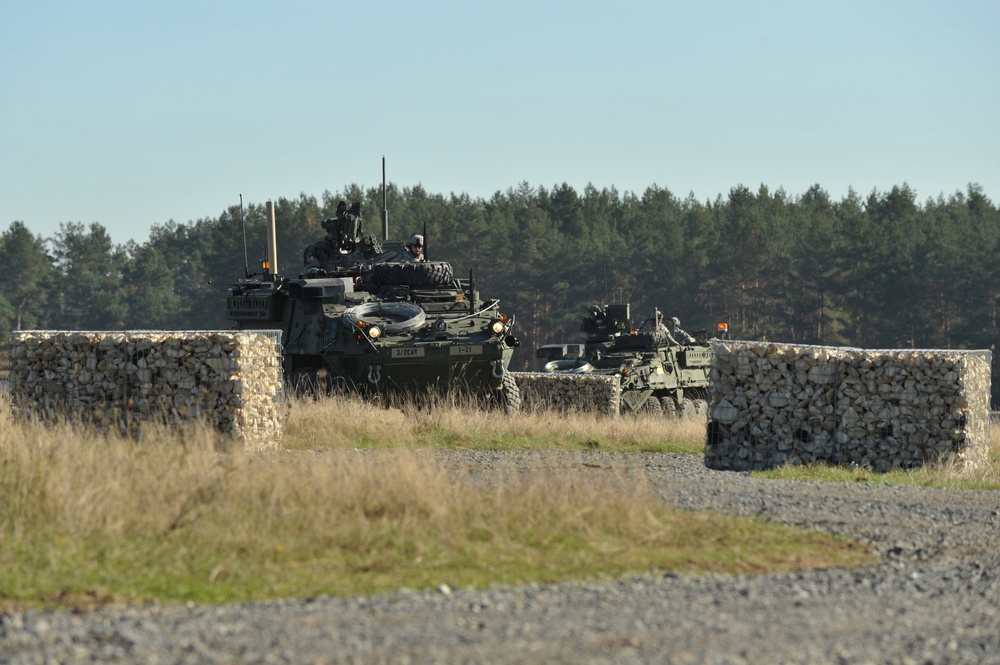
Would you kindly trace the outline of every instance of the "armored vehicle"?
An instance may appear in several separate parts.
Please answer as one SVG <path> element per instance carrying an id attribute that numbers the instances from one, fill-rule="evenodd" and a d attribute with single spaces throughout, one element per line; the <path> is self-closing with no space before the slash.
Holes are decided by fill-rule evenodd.
<path id="1" fill-rule="evenodd" d="M 336 217 L 323 221 L 326 237 L 305 250 L 303 271 L 296 277 L 279 276 L 273 266 L 266 266 L 261 276 L 249 277 L 228 288 L 227 313 L 238 329 L 281 329 L 285 379 L 295 392 L 322 393 L 352 391 L 380 394 L 420 394 L 445 389 L 468 391 L 510 411 L 521 408 L 518 387 L 508 369 L 517 338 L 513 335 L 514 318 L 500 312 L 498 299 L 482 300 L 471 270 L 468 279 L 456 278 L 450 262 L 416 260 L 402 241 L 389 241 L 383 182 L 383 239 L 364 233 L 360 205 L 356 202 L 350 209 L 341 201 Z M 273 243 L 273 207 L 268 213 Z M 269 243 L 269 257 L 276 252 Z"/>
<path id="2" fill-rule="evenodd" d="M 535 356 L 545 360 L 544 371 L 556 372 L 617 374 L 620 378 L 621 394 L 621 408 L 623 412 L 649 412 L 670 417 L 704 414 L 707 410 L 710 358 L 710 345 L 703 330 L 692 336 L 681 329 L 675 317 L 672 328 L 665 325 L 658 309 L 636 328 L 632 328 L 629 303 L 591 307 L 580 328 L 587 336 L 584 344 L 549 344 L 539 348 Z"/>

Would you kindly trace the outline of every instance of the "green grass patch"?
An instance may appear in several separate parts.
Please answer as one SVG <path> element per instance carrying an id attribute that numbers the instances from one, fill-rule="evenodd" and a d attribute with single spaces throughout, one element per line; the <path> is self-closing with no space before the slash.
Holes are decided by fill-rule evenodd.
<path id="1" fill-rule="evenodd" d="M 769 470 L 751 472 L 754 477 L 785 480 L 834 482 L 881 485 L 915 486 L 951 489 L 976 490 L 1000 490 L 1000 476 L 997 471 L 1000 466 L 994 461 L 986 468 L 979 470 L 961 470 L 947 466 L 935 465 L 913 469 L 876 472 L 869 469 L 822 465 L 784 466 Z"/>
<path id="2" fill-rule="evenodd" d="M 507 417 L 477 412 L 394 409 L 371 411 L 346 403 L 290 407 L 289 424 L 296 449 L 277 453 L 221 452 L 212 431 L 145 431 L 142 444 L 67 427 L 44 427 L 3 419 L 0 430 L 0 609 L 30 606 L 86 606 L 111 602 L 240 602 L 283 597 L 365 594 L 409 588 L 470 587 L 579 579 L 608 579 L 655 571 L 747 573 L 871 563 L 873 555 L 850 541 L 755 520 L 673 510 L 654 493 L 642 471 L 625 467 L 596 470 L 581 468 L 484 471 L 468 482 L 413 449 L 455 447 L 592 449 L 627 450 L 660 445 L 661 424 L 643 420 L 617 421 L 613 427 L 576 427 L 573 418 Z"/>
<path id="3" fill-rule="evenodd" d="M 279 597 L 368 594 L 405 588 L 470 587 L 579 579 L 615 578 L 632 573 L 655 571 L 747 573 L 870 563 L 872 555 L 849 541 L 754 520 L 673 510 L 659 502 L 642 477 L 622 469 L 599 478 L 555 471 L 534 473 L 518 480 L 500 479 L 490 490 L 449 481 L 438 467 L 403 453 L 376 457 L 351 454 L 236 456 L 189 448 L 184 455 L 141 454 L 127 444 L 111 444 L 100 451 L 125 478 L 106 500 L 95 497 L 110 476 L 96 468 L 84 469 L 91 481 L 76 482 L 72 492 L 58 481 L 36 494 L 40 502 L 15 514 L 5 513 L 0 558 L 0 595 L 8 605 L 60 605 L 93 598 L 145 602 L 240 602 Z M 50 456 L 57 478 L 70 463 Z M 6 491 L 18 489 L 4 470 Z M 152 514 L 138 506 L 159 505 Z"/>
<path id="4" fill-rule="evenodd" d="M 981 464 L 964 466 L 958 464 L 938 463 L 911 469 L 896 469 L 885 472 L 878 472 L 865 468 L 815 464 L 796 466 L 789 465 L 769 470 L 752 472 L 755 477 L 783 480 L 836 482 L 881 485 L 904 485 L 950 489 L 977 490 L 1000 490 L 1000 428 L 991 428 L 986 458 Z"/>

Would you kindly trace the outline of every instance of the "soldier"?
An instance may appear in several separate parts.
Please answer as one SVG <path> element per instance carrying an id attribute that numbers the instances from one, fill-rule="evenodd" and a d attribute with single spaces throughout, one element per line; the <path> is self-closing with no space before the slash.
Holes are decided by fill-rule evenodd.
<path id="1" fill-rule="evenodd" d="M 411 261 L 420 262 L 424 261 L 425 259 L 423 251 L 424 245 L 424 239 L 422 235 L 416 234 L 411 236 L 406 244 L 406 248 L 409 256 L 404 256 L 403 258 Z"/>
<path id="2" fill-rule="evenodd" d="M 335 239 L 328 234 L 325 238 L 310 245 L 304 252 L 304 274 L 307 276 L 318 276 L 326 273 L 323 267 L 327 260 L 333 256 L 337 250 L 337 244 Z"/>
<path id="3" fill-rule="evenodd" d="M 638 328 L 638 332 L 669 332 L 663 321 L 663 314 L 656 308 L 655 308 L 652 316 L 642 321 Z"/>
<path id="4" fill-rule="evenodd" d="M 680 320 L 676 317 L 672 317 L 671 321 L 672 323 L 672 333 L 674 337 L 682 343 L 687 344 L 695 343 L 695 338 L 687 332 L 680 328 Z"/>
<path id="5" fill-rule="evenodd" d="M 362 221 L 360 203 L 355 202 L 349 210 L 345 201 L 339 201 L 335 218 L 329 218 L 322 221 L 321 225 L 327 233 L 324 238 L 309 246 L 304 253 L 305 275 L 314 276 L 325 273 L 324 267 L 327 261 L 340 255 L 353 252 L 360 237 Z"/>

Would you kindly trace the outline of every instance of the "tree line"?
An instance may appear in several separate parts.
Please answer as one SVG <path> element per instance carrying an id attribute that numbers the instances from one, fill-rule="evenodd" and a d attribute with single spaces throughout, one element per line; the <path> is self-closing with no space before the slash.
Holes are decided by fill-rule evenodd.
<path id="1" fill-rule="evenodd" d="M 732 338 L 872 348 L 934 348 L 993 349 L 998 335 L 1000 213 L 978 186 L 921 202 L 906 184 L 862 197 L 853 191 L 835 201 L 818 185 L 795 197 L 780 189 L 736 187 L 713 200 L 701 201 L 653 185 L 640 195 L 608 188 L 537 187 L 525 183 L 487 198 L 429 193 L 421 187 L 387 187 L 390 238 L 405 238 L 426 228 L 428 259 L 451 261 L 458 277 L 473 275 L 484 298 L 500 298 L 503 312 L 516 316 L 515 331 L 523 346 L 515 354 L 514 369 L 535 368 L 534 349 L 545 343 L 582 340 L 580 322 L 589 305 L 628 301 L 636 324 L 658 307 L 666 317 L 678 316 L 686 330 L 715 329 L 717 322 L 727 321 Z M 265 251 L 264 204 L 228 207 L 218 217 L 153 226 L 148 241 L 115 244 L 101 224 L 64 223 L 53 237 L 43 239 L 17 220 L 0 236 L 0 254 L 9 279 L 0 294 L 0 333 L 20 329 L 227 329 L 225 302 L 228 286 L 258 268 Z M 381 237 L 381 187 L 351 186 L 340 192 L 275 200 L 278 229 L 278 268 L 283 275 L 298 275 L 305 247 L 324 236 L 320 221 L 334 215 L 339 200 L 363 202 L 364 231 Z"/>

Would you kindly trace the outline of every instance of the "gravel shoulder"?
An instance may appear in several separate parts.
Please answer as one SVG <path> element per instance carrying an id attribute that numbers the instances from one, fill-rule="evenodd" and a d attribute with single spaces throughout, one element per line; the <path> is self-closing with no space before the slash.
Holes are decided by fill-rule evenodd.
<path id="1" fill-rule="evenodd" d="M 707 470 L 698 456 L 664 454 L 559 453 L 446 451 L 434 453 L 447 467 L 472 476 L 505 468 L 518 472 L 547 467 L 572 468 L 595 474 L 623 465 L 644 469 L 659 494 L 676 507 L 762 516 L 775 521 L 850 536 L 871 545 L 881 556 L 878 565 L 850 570 L 816 570 L 774 575 L 642 576 L 619 582 L 539 585 L 478 591 L 443 589 L 354 598 L 322 598 L 224 606 L 114 607 L 88 612 L 33 611 L 0 616 L 0 663 L 456 663 L 1000 663 L 1000 492 L 759 480 L 745 474 Z"/>

